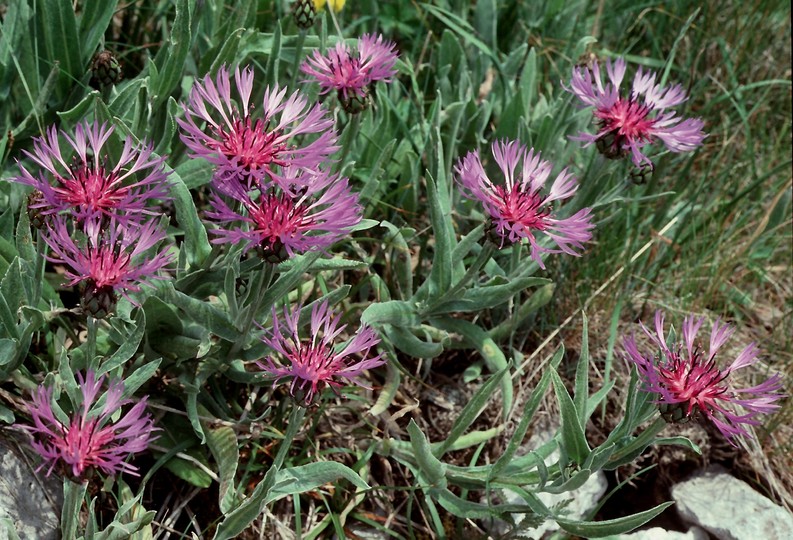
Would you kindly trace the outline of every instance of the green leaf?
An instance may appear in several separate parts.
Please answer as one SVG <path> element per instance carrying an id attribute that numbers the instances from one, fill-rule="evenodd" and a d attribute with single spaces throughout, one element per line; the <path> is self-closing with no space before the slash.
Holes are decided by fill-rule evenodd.
<path id="1" fill-rule="evenodd" d="M 58 94 L 63 98 L 71 91 L 75 80 L 80 80 L 85 70 L 82 62 L 81 42 L 78 36 L 77 23 L 71 3 L 60 0 L 41 0 L 38 11 L 43 27 L 44 40 L 48 58 L 52 63 L 59 62 L 60 72 L 58 79 Z"/>
<path id="2" fill-rule="evenodd" d="M 459 335 L 468 345 L 477 349 L 484 359 L 491 372 L 498 373 L 507 367 L 508 363 L 504 354 L 498 346 L 488 335 L 485 331 L 478 326 L 468 321 L 461 319 L 455 319 L 447 316 L 442 318 L 434 318 L 430 321 L 437 327 Z M 501 386 L 503 405 L 503 417 L 506 419 L 512 406 L 513 396 L 513 388 L 511 378 L 506 377 L 501 380 Z"/>
<path id="3" fill-rule="evenodd" d="M 449 448 L 471 425 L 479 416 L 493 396 L 497 387 L 506 373 L 508 372 L 508 367 L 495 374 L 475 392 L 453 423 L 449 435 L 433 453 L 437 457 L 442 456 Z"/>
<path id="4" fill-rule="evenodd" d="M 333 461 L 321 461 L 278 471 L 275 485 L 266 498 L 266 505 L 286 496 L 309 492 L 325 484 L 335 482 L 340 479 L 345 479 L 360 489 L 370 489 L 369 485 L 354 471 L 343 464 Z"/>
<path id="5" fill-rule="evenodd" d="M 64 478 L 63 483 L 63 497 L 64 499 L 61 514 L 60 531 L 63 538 L 77 538 L 77 532 L 79 529 L 79 518 L 81 509 L 87 489 L 88 483 L 76 483 Z"/>
<path id="6" fill-rule="evenodd" d="M 575 374 L 575 388 L 574 401 L 576 409 L 579 415 L 579 423 L 584 426 L 588 418 L 587 413 L 587 401 L 589 394 L 589 363 L 588 340 L 588 321 L 586 315 L 582 313 L 582 342 Z"/>
<path id="7" fill-rule="evenodd" d="M 172 169 L 166 165 L 164 170 L 170 179 L 170 192 L 173 197 L 177 220 L 185 235 L 185 245 L 188 263 L 192 266 L 197 266 L 204 262 L 211 250 L 205 227 L 199 218 L 198 213 L 189 190 L 180 176 Z"/>
<path id="8" fill-rule="evenodd" d="M 430 485 L 429 487 L 433 487 L 446 488 L 446 465 L 444 464 L 433 455 L 429 442 L 413 419 L 411 419 L 407 429 L 409 434 L 411 443 L 416 461 L 421 471 Z"/>
<path id="9" fill-rule="evenodd" d="M 449 301 L 432 310 L 433 313 L 461 312 L 477 311 L 498 306 L 506 303 L 518 293 L 530 287 L 547 285 L 553 283 L 549 280 L 544 278 L 528 277 L 510 280 L 504 284 L 470 288 L 464 292 L 461 298 Z"/>
<path id="10" fill-rule="evenodd" d="M 371 303 L 364 311 L 361 316 L 361 323 L 370 326 L 378 328 L 386 324 L 389 324 L 397 327 L 412 328 L 420 326 L 421 322 L 414 305 L 410 303 L 402 301 L 386 301 L 388 302 Z"/>
<path id="11" fill-rule="evenodd" d="M 197 487 L 204 488 L 210 487 L 213 481 L 211 476 L 203 469 L 196 465 L 196 462 L 176 456 L 165 463 L 165 467 L 174 474 L 183 480 Z M 201 452 L 194 448 L 190 448 L 181 452 L 201 463 L 208 468 L 209 466 L 208 462 Z"/>
<path id="12" fill-rule="evenodd" d="M 193 189 L 209 183 L 212 179 L 214 170 L 214 166 L 206 160 L 200 159 L 188 159 L 174 168 L 174 173 L 179 176 L 185 186 L 189 189 Z"/>
<path id="13" fill-rule="evenodd" d="M 554 388 L 560 408 L 562 420 L 562 424 L 561 431 L 564 448 L 576 463 L 580 465 L 584 463 L 590 452 L 583 427 L 579 420 L 579 415 L 574 404 L 561 379 L 555 370 L 551 370 L 551 375 Z"/>
<path id="14" fill-rule="evenodd" d="M 386 337 L 395 347 L 413 357 L 418 358 L 433 358 L 439 355 L 443 352 L 443 344 L 422 340 L 412 332 L 404 328 L 390 325 L 384 325 L 381 328 Z"/>
<path id="15" fill-rule="evenodd" d="M 105 0 L 103 1 L 91 1 L 85 2 L 81 5 L 82 9 L 79 26 L 80 38 L 83 49 L 83 62 L 87 65 L 100 42 L 116 10 L 118 0 Z"/>
<path id="16" fill-rule="evenodd" d="M 15 418 L 13 411 L 2 405 L 0 405 L 0 421 L 10 425 L 14 424 Z M 3 352 L 1 347 L 0 350 L 0 358 L 3 358 Z M 0 342 L 5 341 L 5 340 L 0 339 Z"/>
<path id="17" fill-rule="evenodd" d="M 146 317 L 143 309 L 139 309 L 136 315 L 134 323 L 134 330 L 124 340 L 120 347 L 109 357 L 103 362 L 97 371 L 97 375 L 108 373 L 132 358 L 137 351 L 146 329 Z"/>
<path id="18" fill-rule="evenodd" d="M 225 514 L 237 504 L 238 498 L 234 484 L 234 480 L 239 461 L 239 451 L 235 431 L 229 426 L 222 425 L 217 427 L 203 426 L 209 448 L 218 466 L 220 480 L 219 493 L 219 503 L 221 511 Z"/>
<path id="19" fill-rule="evenodd" d="M 250 497 L 245 500 L 241 505 L 226 515 L 217 528 L 213 540 L 229 540 L 236 537 L 255 519 L 262 513 L 266 498 L 269 493 L 275 484 L 278 468 L 274 466 L 268 470 L 263 479 L 256 487 Z"/>
<path id="20" fill-rule="evenodd" d="M 167 44 L 162 46 L 154 61 L 158 68 L 158 73 L 153 89 L 153 107 L 156 108 L 167 100 L 172 91 L 177 87 L 181 79 L 191 45 L 191 20 L 194 9 L 195 0 L 176 0 L 176 14 Z"/>
<path id="21" fill-rule="evenodd" d="M 201 325 L 212 333 L 232 343 L 238 336 L 239 332 L 224 312 L 210 304 L 197 299 L 175 290 L 172 283 L 167 283 L 160 289 L 159 294 L 163 301 L 174 305 L 185 312 L 194 321 Z"/>
<path id="22" fill-rule="evenodd" d="M 502 454 L 490 470 L 494 478 L 511 462 L 517 450 L 522 443 L 531 422 L 542 401 L 550 383 L 552 367 L 544 371 L 540 381 L 534 389 L 529 399 L 526 403 L 521 419 L 506 448 Z"/>
<path id="23" fill-rule="evenodd" d="M 627 533 L 641 526 L 660 514 L 667 508 L 674 504 L 673 502 L 666 502 L 646 511 L 621 518 L 596 522 L 579 522 L 559 517 L 554 518 L 563 530 L 569 533 L 586 538 L 596 538 Z"/>

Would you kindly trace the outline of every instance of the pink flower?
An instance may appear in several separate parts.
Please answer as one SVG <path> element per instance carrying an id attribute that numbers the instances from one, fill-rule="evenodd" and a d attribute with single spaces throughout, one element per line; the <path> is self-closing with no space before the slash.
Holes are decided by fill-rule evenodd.
<path id="1" fill-rule="evenodd" d="M 611 159 L 623 158 L 630 151 L 634 165 L 641 167 L 645 165 L 652 167 L 652 162 L 641 152 L 644 146 L 659 140 L 672 152 L 692 151 L 701 144 L 706 135 L 702 130 L 704 124 L 700 118 L 683 119 L 670 110 L 688 99 L 681 85 L 664 87 L 655 83 L 657 74 L 650 72 L 644 73 L 640 67 L 635 75 L 630 96 L 622 97 L 619 91 L 626 69 L 626 61 L 620 58 L 613 64 L 608 60 L 606 69 L 610 83 L 603 84 L 600 69 L 596 61 L 591 68 L 574 67 L 569 89 L 564 88 L 575 95 L 587 106 L 595 107 L 594 115 L 599 128 L 596 135 L 582 133 L 572 139 L 584 141 L 588 144 L 595 143 L 602 154 Z"/>
<path id="2" fill-rule="evenodd" d="M 87 222 L 85 234 L 69 233 L 65 217 L 56 216 L 43 237 L 53 252 L 49 258 L 52 262 L 66 265 L 64 274 L 70 286 L 80 283 L 83 292 L 82 301 L 83 308 L 97 318 L 101 318 L 112 312 L 119 293 L 134 303 L 127 293 L 140 291 L 141 285 L 151 285 L 151 279 L 162 279 L 156 273 L 172 261 L 173 255 L 169 253 L 167 247 L 151 256 L 147 252 L 165 238 L 165 232 L 152 221 L 124 226 L 111 222 L 107 229 L 93 222 Z"/>
<path id="3" fill-rule="evenodd" d="M 350 48 L 344 41 L 340 41 L 323 56 L 316 50 L 301 66 L 301 71 L 315 79 L 320 85 L 320 93 L 325 94 L 333 90 L 337 91 L 339 98 L 347 111 L 353 113 L 361 111 L 365 106 L 369 86 L 378 81 L 390 82 L 396 73 L 395 64 L 398 57 L 393 42 L 383 40 L 382 35 L 365 34 L 358 39 L 357 54 L 353 54 Z M 364 107 L 350 109 L 356 103 L 363 103 Z"/>
<path id="4" fill-rule="evenodd" d="M 294 176 L 294 169 L 286 171 L 284 182 L 289 188 L 288 192 L 275 184 L 262 191 L 248 191 L 242 187 L 229 186 L 225 193 L 240 203 L 241 212 L 231 206 L 215 192 L 210 200 L 214 209 L 206 214 L 208 218 L 225 226 L 211 231 L 216 237 L 214 243 L 248 243 L 248 249 L 256 248 L 265 260 L 279 262 L 289 257 L 315 249 L 325 249 L 349 233 L 351 228 L 360 222 L 363 210 L 358 201 L 358 195 L 352 192 L 347 179 L 321 171 Z"/>
<path id="5" fill-rule="evenodd" d="M 52 126 L 45 137 L 34 138 L 34 152 L 23 151 L 39 168 L 35 175 L 19 163 L 21 174 L 13 180 L 32 186 L 41 193 L 30 207 L 45 215 L 67 212 L 79 221 L 102 219 L 113 219 L 125 224 L 139 220 L 146 215 L 155 215 L 161 213 L 147 205 L 152 199 L 169 200 L 167 181 L 163 157 L 153 157 L 153 147 L 144 143 L 136 144 L 131 137 L 126 137 L 120 156 L 116 159 L 111 158 L 105 146 L 115 127 L 85 122 L 76 126 L 73 138 Z M 69 162 L 69 156 L 63 156 L 58 135 L 63 135 L 75 154 Z"/>
<path id="6" fill-rule="evenodd" d="M 105 377 L 95 378 L 94 372 L 88 371 L 84 380 L 81 373 L 75 374 L 82 394 L 82 403 L 75 405 L 76 412 L 69 418 L 58 408 L 58 415 L 52 409 L 52 388 L 39 387 L 32 393 L 32 401 L 28 409 L 34 425 L 25 428 L 33 434 L 32 447 L 49 463 L 48 476 L 56 466 L 68 469 L 77 481 L 87 478 L 91 468 L 97 468 L 109 476 L 123 472 L 138 476 L 138 468 L 125 461 L 129 455 L 144 451 L 152 439 L 154 430 L 152 418 L 145 413 L 146 397 L 139 401 L 116 421 L 112 421 L 111 416 L 132 400 L 122 399 L 124 384 L 119 380 L 110 380 L 103 405 L 97 405 L 99 392 Z"/>
<path id="7" fill-rule="evenodd" d="M 540 191 L 547 181 L 552 169 L 552 163 L 541 159 L 540 153 L 525 147 L 519 141 L 504 141 L 492 144 L 493 156 L 505 179 L 504 185 L 494 184 L 485 172 L 478 152 L 470 152 L 456 164 L 455 171 L 464 196 L 481 201 L 491 217 L 493 230 L 501 247 L 527 239 L 531 247 L 531 258 L 544 268 L 541 253 L 557 253 L 562 252 L 578 256 L 574 248 L 582 249 L 584 243 L 591 239 L 594 226 L 590 208 L 584 208 L 569 218 L 557 218 L 551 203 L 571 197 L 577 190 L 577 181 L 566 169 L 557 175 L 548 193 L 543 195 Z M 554 249 L 538 244 L 537 233 L 541 233 L 556 244 L 559 249 Z M 516 169 L 520 163 L 520 168 L 516 177 Z"/>
<path id="8" fill-rule="evenodd" d="M 719 370 L 715 358 L 734 331 L 729 325 L 717 322 L 713 325 L 706 354 L 696 336 L 705 319 L 689 316 L 684 320 L 681 340 L 668 344 L 664 332 L 664 314 L 658 310 L 655 315 L 655 333 L 641 325 L 642 329 L 656 349 L 648 354 L 641 353 L 633 337 L 623 339 L 628 360 L 634 363 L 643 382 L 645 391 L 657 394 L 657 400 L 668 420 L 688 419 L 701 414 L 708 418 L 731 443 L 738 436 L 749 437 L 748 433 L 742 425 L 757 425 L 761 423 L 755 418 L 760 414 L 769 414 L 780 407 L 774 402 L 785 396 L 779 392 L 783 386 L 778 374 L 758 385 L 744 388 L 736 388 L 730 384 L 729 378 L 733 372 L 758 362 L 759 351 L 754 343 L 749 344 L 725 370 Z"/>
<path id="9" fill-rule="evenodd" d="M 339 388 L 345 381 L 363 386 L 356 378 L 366 370 L 380 366 L 386 361 L 381 354 L 369 358 L 369 352 L 380 340 L 371 328 L 364 326 L 342 347 L 334 347 L 334 340 L 346 329 L 346 325 L 340 325 L 341 315 L 329 310 L 328 301 L 315 304 L 311 312 L 310 335 L 308 341 L 301 341 L 298 329 L 302 308 L 298 306 L 292 313 L 285 307 L 283 323 L 278 318 L 275 307 L 272 314 L 272 330 L 260 339 L 280 356 L 277 363 L 270 357 L 255 364 L 275 378 L 274 384 L 285 378 L 292 377 L 290 389 L 292 395 L 310 404 L 316 394 L 326 387 Z M 363 358 L 356 362 L 350 357 L 359 354 Z"/>
<path id="10" fill-rule="evenodd" d="M 225 66 L 220 68 L 214 81 L 209 75 L 195 82 L 191 91 L 188 104 L 181 104 L 186 118 L 176 120 L 182 129 L 181 138 L 194 157 L 203 158 L 216 166 L 214 178 L 216 188 L 225 190 L 228 184 L 239 183 L 250 189 L 282 179 L 282 168 L 293 167 L 312 171 L 338 149 L 332 120 L 321 105 L 310 106 L 305 98 L 298 91 L 286 98 L 286 88 L 265 88 L 261 112 L 255 116 L 251 96 L 254 86 L 254 74 L 252 68 L 236 69 L 234 75 L 236 95 L 232 95 L 229 71 Z M 313 137 L 309 143 L 306 137 Z"/>

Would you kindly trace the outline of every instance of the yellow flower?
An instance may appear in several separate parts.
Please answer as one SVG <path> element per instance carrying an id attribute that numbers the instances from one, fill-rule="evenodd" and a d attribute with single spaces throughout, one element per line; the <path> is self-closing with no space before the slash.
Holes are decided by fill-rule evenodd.
<path id="1" fill-rule="evenodd" d="M 333 11 L 337 13 L 341 11 L 345 5 L 346 0 L 314 0 L 315 9 L 319 10 L 323 9 L 326 3 L 328 4 Z"/>

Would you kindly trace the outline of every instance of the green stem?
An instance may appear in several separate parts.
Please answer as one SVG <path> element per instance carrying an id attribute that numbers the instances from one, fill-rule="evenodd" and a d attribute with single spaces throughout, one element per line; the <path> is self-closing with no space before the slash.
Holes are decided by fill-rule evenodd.
<path id="1" fill-rule="evenodd" d="M 79 526 L 79 517 L 86 491 L 88 483 L 84 482 L 79 484 L 65 478 L 63 487 L 64 499 L 61 515 L 61 525 L 62 539 L 77 538 Z"/>
<path id="2" fill-rule="evenodd" d="M 666 427 L 667 422 L 659 415 L 653 423 L 627 445 L 618 451 L 610 458 L 609 462 L 617 462 L 625 456 L 650 445 L 655 437 Z"/>
<path id="3" fill-rule="evenodd" d="M 496 247 L 493 243 L 488 241 L 483 246 L 476 260 L 469 266 L 464 275 L 457 283 L 435 300 L 431 301 L 425 310 L 423 310 L 423 314 L 429 314 L 439 306 L 448 301 L 455 299 L 458 293 L 462 290 L 473 280 L 475 276 L 478 276 L 480 271 L 490 259 L 495 251 Z"/>
<path id="4" fill-rule="evenodd" d="M 42 237 L 41 230 L 37 229 L 36 234 L 36 241 L 37 255 L 35 273 L 34 286 L 33 305 L 37 307 L 41 297 L 44 277 L 44 271 L 46 263 L 45 255 L 47 246 Z"/>
<path id="5" fill-rule="evenodd" d="M 289 87 L 290 91 L 294 91 L 294 89 L 301 59 L 304 44 L 307 31 L 304 29 L 300 29 L 297 38 L 295 53 L 295 58 L 294 62 L 292 75 L 290 80 Z"/>
<path id="6" fill-rule="evenodd" d="M 95 371 L 98 366 L 93 365 L 96 355 L 96 348 L 98 327 L 97 326 L 97 319 L 90 315 L 87 315 L 87 327 L 86 350 L 86 365 L 89 370 Z"/>
<path id="7" fill-rule="evenodd" d="M 361 113 L 349 115 L 347 116 L 351 116 L 350 122 L 347 127 L 344 133 L 344 137 L 342 143 L 342 154 L 339 162 L 342 168 L 357 136 L 360 128 L 360 117 Z"/>
<path id="8" fill-rule="evenodd" d="M 300 429 L 306 411 L 305 407 L 295 404 L 292 409 L 289 420 L 289 424 L 280 445 L 272 466 L 280 469 L 292 445 L 292 442 Z"/>
<path id="9" fill-rule="evenodd" d="M 242 318 L 244 319 L 241 332 L 230 349 L 226 360 L 233 360 L 235 354 L 240 351 L 247 339 L 256 315 L 260 309 L 265 290 L 270 286 L 273 277 L 275 273 L 275 264 L 265 263 L 263 268 L 259 272 L 252 276 L 249 282 L 249 288 L 248 299 L 252 299 L 246 309 L 242 310 Z M 238 329 L 241 326 L 237 324 Z"/>

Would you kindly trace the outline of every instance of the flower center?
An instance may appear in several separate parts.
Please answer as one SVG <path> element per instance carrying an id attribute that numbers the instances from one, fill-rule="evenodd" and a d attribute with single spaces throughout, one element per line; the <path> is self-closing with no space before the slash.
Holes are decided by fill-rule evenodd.
<path id="1" fill-rule="evenodd" d="M 650 131 L 656 121 L 648 116 L 651 109 L 635 100 L 620 98 L 610 108 L 597 110 L 594 114 L 598 118 L 602 143 L 609 147 L 609 151 L 616 156 L 623 153 L 623 146 L 630 140 L 650 140 Z M 612 157 L 608 153 L 606 157 Z"/>
<path id="2" fill-rule="evenodd" d="M 298 378 L 316 383 L 322 381 L 329 382 L 336 370 L 333 365 L 334 355 L 331 348 L 322 344 L 298 343 L 291 359 L 294 373 Z"/>
<path id="3" fill-rule="evenodd" d="M 109 430 L 103 430 L 95 431 L 97 422 L 96 418 L 89 419 L 83 426 L 77 418 L 74 418 L 68 428 L 64 438 L 53 441 L 60 449 L 64 461 L 74 467 L 76 472 L 81 476 L 87 467 L 96 464 L 96 457 L 107 444 L 113 440 L 113 432 Z"/>
<path id="4" fill-rule="evenodd" d="M 257 229 L 256 231 L 261 239 L 261 247 L 266 250 L 279 251 L 278 247 L 282 245 L 284 239 L 296 237 L 303 228 L 310 227 L 313 223 L 313 219 L 305 217 L 309 209 L 306 205 L 301 204 L 285 193 L 277 194 L 271 191 L 263 193 L 257 205 L 251 205 L 248 209 L 250 217 L 256 222 Z"/>
<path id="5" fill-rule="evenodd" d="M 687 414 L 691 414 L 695 405 L 704 411 L 717 398 L 727 391 L 727 387 L 720 384 L 726 377 L 716 366 L 715 359 L 706 360 L 701 348 L 696 346 L 690 359 L 680 354 L 685 352 L 680 349 L 673 353 L 673 357 L 670 363 L 660 366 L 659 372 L 665 381 L 667 389 L 682 402 L 688 402 L 689 406 Z"/>
<path id="6" fill-rule="evenodd" d="M 54 187 L 54 191 L 66 202 L 73 206 L 78 207 L 85 212 L 106 212 L 117 207 L 129 192 L 129 188 L 118 184 L 118 175 L 112 171 L 107 171 L 103 165 L 98 165 L 95 169 L 83 163 L 75 164 L 70 169 L 70 178 L 58 178 L 61 187 Z"/>
<path id="7" fill-rule="evenodd" d="M 249 172 L 254 172 L 261 169 L 268 169 L 273 164 L 283 166 L 287 163 L 283 159 L 279 159 L 280 154 L 286 149 L 286 145 L 275 142 L 280 134 L 278 131 L 266 131 L 267 125 L 261 118 L 252 123 L 250 116 L 243 119 L 235 118 L 232 124 L 232 128 L 227 131 L 224 127 L 217 130 L 220 141 L 214 142 L 215 150 L 227 157 Z"/>
<path id="8" fill-rule="evenodd" d="M 551 213 L 549 209 L 542 209 L 545 199 L 537 193 L 522 192 L 518 185 L 513 185 L 511 190 L 507 191 L 504 186 L 494 186 L 495 196 L 494 201 L 498 207 L 500 220 L 510 224 L 513 229 L 522 227 L 527 235 L 532 235 L 532 231 L 544 231 L 548 225 L 546 219 Z"/>

